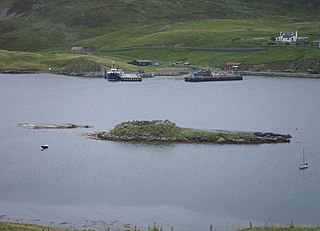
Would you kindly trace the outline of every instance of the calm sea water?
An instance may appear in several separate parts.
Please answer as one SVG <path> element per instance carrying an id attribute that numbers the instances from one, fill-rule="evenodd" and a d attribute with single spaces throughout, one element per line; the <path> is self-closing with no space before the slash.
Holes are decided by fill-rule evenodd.
<path id="1" fill-rule="evenodd" d="M 249 226 L 249 221 L 256 225 L 277 224 L 316 225 L 320 224 L 320 146 L 319 142 L 320 128 L 320 80 L 310 79 L 264 78 L 245 77 L 243 81 L 195 83 L 186 83 L 182 78 L 158 77 L 137 83 L 121 82 L 114 83 L 99 79 L 93 79 L 45 74 L 29 75 L 0 75 L 0 221 L 18 221 L 68 227 L 119 228 L 129 223 L 145 229 L 155 223 L 168 231 L 172 225 L 177 230 L 208 230 L 211 223 L 217 229 L 230 229 Z M 291 144 L 242 145 L 208 145 L 176 144 L 164 145 L 132 144 L 91 140 L 82 134 L 92 131 L 110 129 L 120 122 L 130 120 L 149 120 L 168 119 L 180 126 L 201 129 L 214 129 L 287 133 L 293 136 Z M 72 123 L 93 125 L 92 129 L 58 130 L 35 130 L 16 127 L 18 122 L 41 123 Z M 298 167 L 302 160 L 303 146 L 310 168 L 300 172 Z M 40 144 L 49 144 L 49 150 L 40 151 Z"/>

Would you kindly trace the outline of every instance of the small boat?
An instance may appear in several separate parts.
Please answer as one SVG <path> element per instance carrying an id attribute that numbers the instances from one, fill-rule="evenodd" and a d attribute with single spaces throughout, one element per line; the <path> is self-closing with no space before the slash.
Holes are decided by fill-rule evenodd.
<path id="1" fill-rule="evenodd" d="M 115 68 L 115 64 L 113 61 L 113 64 L 110 70 L 105 73 L 105 78 L 109 80 L 110 81 L 120 81 L 121 77 L 122 77 L 122 73 L 121 70 L 119 70 L 116 66 Z"/>
<path id="2" fill-rule="evenodd" d="M 301 170 L 306 169 L 310 166 L 307 165 L 309 164 L 305 162 L 304 147 L 303 149 L 303 156 L 302 154 L 303 159 L 302 164 L 299 165 L 299 169 Z"/>
<path id="3" fill-rule="evenodd" d="M 44 149 L 48 149 L 48 145 L 46 143 L 45 145 L 41 145 L 41 151 L 46 150 Z"/>

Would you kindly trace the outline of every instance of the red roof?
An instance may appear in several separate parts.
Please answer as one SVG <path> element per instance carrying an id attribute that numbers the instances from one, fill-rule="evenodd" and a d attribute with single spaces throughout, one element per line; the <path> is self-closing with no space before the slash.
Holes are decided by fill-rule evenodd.
<path id="1" fill-rule="evenodd" d="M 227 65 L 237 66 L 241 64 L 240 62 L 228 62 L 224 64 Z"/>

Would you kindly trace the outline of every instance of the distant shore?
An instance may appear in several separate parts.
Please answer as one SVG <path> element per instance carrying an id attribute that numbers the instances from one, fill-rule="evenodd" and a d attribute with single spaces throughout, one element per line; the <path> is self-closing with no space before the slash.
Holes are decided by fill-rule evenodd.
<path id="1" fill-rule="evenodd" d="M 310 74 L 306 72 L 299 73 L 293 72 L 279 72 L 273 71 L 267 72 L 263 71 L 259 72 L 255 71 L 244 71 L 246 72 L 241 72 L 241 75 L 246 76 L 252 76 L 271 77 L 278 77 L 297 78 L 319 78 L 320 80 L 320 74 Z"/>
<path id="2" fill-rule="evenodd" d="M 244 71 L 240 72 L 240 76 L 274 77 L 297 78 L 313 78 L 320 79 L 320 74 L 310 74 L 306 72 L 302 72 L 298 73 L 294 72 L 289 72 L 269 71 Z M 100 78 L 104 77 L 104 73 L 100 72 L 46 72 L 38 70 L 26 69 L 27 70 L 21 69 L 15 70 L 7 69 L 2 69 L 0 72 L 2 74 L 31 74 L 48 73 L 60 75 L 73 76 L 85 77 L 92 78 Z M 155 76 L 181 76 L 190 74 L 194 71 L 190 70 L 164 70 L 160 71 L 145 72 L 146 75 Z M 130 71 L 127 73 L 131 73 Z"/>

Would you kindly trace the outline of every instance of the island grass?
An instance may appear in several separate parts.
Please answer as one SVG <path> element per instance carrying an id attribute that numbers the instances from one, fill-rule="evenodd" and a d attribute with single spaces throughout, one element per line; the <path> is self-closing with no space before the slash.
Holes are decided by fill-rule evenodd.
<path id="1" fill-rule="evenodd" d="M 169 142 L 198 142 L 221 143 L 260 143 L 261 138 L 255 133 L 231 132 L 209 131 L 198 130 L 187 128 L 183 128 L 178 126 L 174 123 L 168 120 L 154 120 L 152 121 L 133 121 L 123 122 L 115 126 L 109 133 L 111 135 L 110 139 L 119 140 L 128 140 L 145 142 L 154 141 L 158 141 L 165 140 Z"/>

